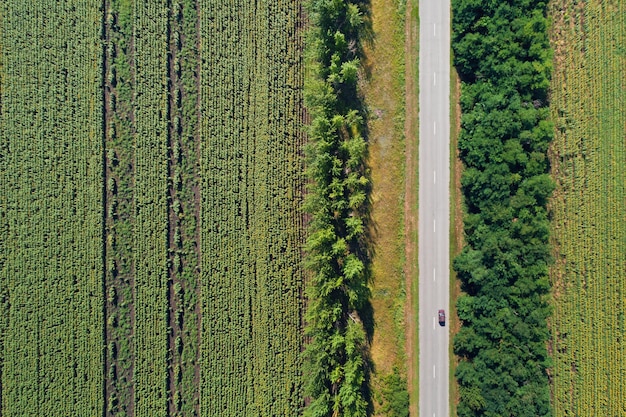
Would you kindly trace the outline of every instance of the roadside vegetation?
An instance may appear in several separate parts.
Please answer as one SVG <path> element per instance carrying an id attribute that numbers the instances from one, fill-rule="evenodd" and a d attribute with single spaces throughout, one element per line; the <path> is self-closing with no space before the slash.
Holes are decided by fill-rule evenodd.
<path id="1" fill-rule="evenodd" d="M 626 296 L 626 226 L 624 222 L 624 204 L 626 200 L 626 144 L 625 140 L 626 114 L 626 4 L 622 1 L 599 1 L 575 2 L 556 0 L 551 2 L 550 13 L 552 23 L 551 38 L 555 53 L 555 67 L 551 88 L 551 116 L 556 125 L 555 138 L 551 147 L 552 174 L 557 184 L 550 206 L 553 216 L 551 233 L 556 261 L 550 272 L 553 285 L 554 312 L 550 322 L 552 337 L 550 348 L 554 363 L 551 370 L 554 411 L 556 417 L 579 415 L 626 416 L 626 326 L 624 301 Z"/>
<path id="2" fill-rule="evenodd" d="M 310 0 L 307 5 L 311 26 L 308 35 L 307 53 L 309 76 L 305 83 L 305 98 L 310 117 L 309 136 L 310 144 L 307 151 L 307 172 L 310 182 L 306 208 L 311 217 L 308 230 L 306 263 L 312 274 L 307 290 L 306 333 L 310 340 L 306 347 L 304 372 L 305 394 L 311 400 L 303 415 L 310 417 L 342 416 L 349 417 L 364 417 L 371 414 L 369 343 L 372 331 L 369 282 L 371 277 L 371 253 L 369 245 L 369 194 L 371 186 L 366 161 L 368 148 L 363 135 L 365 123 L 357 84 L 362 55 L 362 39 L 367 23 L 367 4 L 362 2 Z"/>
<path id="3" fill-rule="evenodd" d="M 409 395 L 407 389 L 407 375 L 408 361 L 415 356 L 405 350 L 406 330 L 406 281 L 411 278 L 405 277 L 404 195 L 405 157 L 405 82 L 405 3 L 398 0 L 372 0 L 371 5 L 371 34 L 364 43 L 363 74 L 359 82 L 368 116 L 367 131 L 368 159 L 367 163 L 371 173 L 371 212 L 373 257 L 372 261 L 371 302 L 375 317 L 375 328 L 370 347 L 371 358 L 374 371 L 371 376 L 373 416 L 406 417 L 409 411 Z M 416 187 L 410 191 L 418 192 Z"/>
<path id="4" fill-rule="evenodd" d="M 453 37 L 454 63 L 461 79 L 461 130 L 458 142 L 460 157 L 464 165 L 461 183 L 465 207 L 464 228 L 466 245 L 453 262 L 463 293 L 457 301 L 457 313 L 463 325 L 454 339 L 454 352 L 460 358 L 456 372 L 460 400 L 457 410 L 459 416 L 509 415 L 534 417 L 551 415 L 549 387 L 547 369 L 550 365 L 546 344 L 549 334 L 546 321 L 550 313 L 548 267 L 551 261 L 548 215 L 546 205 L 554 186 L 549 174 L 547 151 L 553 135 L 552 124 L 548 122 L 548 91 L 552 59 L 547 33 L 546 4 L 538 1 L 486 2 L 455 0 L 453 4 Z"/>
<path id="5" fill-rule="evenodd" d="M 404 76 L 405 88 L 404 97 L 405 101 L 404 110 L 404 151 L 405 155 L 404 172 L 405 187 L 404 198 L 404 260 L 405 292 L 405 311 L 404 324 L 405 340 L 407 389 L 409 396 L 409 415 L 417 415 L 419 399 L 419 359 L 418 324 L 419 302 L 418 289 L 419 285 L 418 256 L 418 230 L 417 226 L 418 196 L 419 191 L 418 182 L 418 154 L 419 142 L 417 137 L 419 132 L 418 96 L 419 38 L 419 0 L 409 0 L 404 3 L 405 12 L 404 23 L 404 61 L 405 71 Z"/>

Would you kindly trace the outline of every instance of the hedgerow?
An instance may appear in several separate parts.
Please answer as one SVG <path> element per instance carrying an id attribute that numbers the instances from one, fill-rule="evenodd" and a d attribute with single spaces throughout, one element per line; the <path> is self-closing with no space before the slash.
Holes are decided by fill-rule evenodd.
<path id="1" fill-rule="evenodd" d="M 365 19 L 361 2 L 313 0 L 307 4 L 311 23 L 307 47 L 309 75 L 305 83 L 305 99 L 310 115 L 308 161 L 307 173 L 310 183 L 306 209 L 311 216 L 307 245 L 307 264 L 313 275 L 307 290 L 308 302 L 306 315 L 307 327 L 306 332 L 310 340 L 305 353 L 305 394 L 311 399 L 304 416 L 365 416 L 370 414 L 368 376 L 367 333 L 362 321 L 362 311 L 368 305 L 370 294 L 368 283 L 370 275 L 369 256 L 367 248 L 367 218 L 369 182 L 366 164 L 367 144 L 363 137 L 364 121 L 360 108 L 357 85 L 361 51 L 361 37 L 365 28 Z"/>

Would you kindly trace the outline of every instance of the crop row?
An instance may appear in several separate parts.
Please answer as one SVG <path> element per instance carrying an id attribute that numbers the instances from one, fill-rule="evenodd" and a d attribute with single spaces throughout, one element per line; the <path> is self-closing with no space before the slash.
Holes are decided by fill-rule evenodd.
<path id="1" fill-rule="evenodd" d="M 254 397 L 259 398 L 254 415 L 295 415 L 303 403 L 301 384 L 302 308 L 303 269 L 300 252 L 303 242 L 301 204 L 304 179 L 302 154 L 303 132 L 301 116 L 302 89 L 301 33 L 297 32 L 300 8 L 300 1 L 265 1 L 258 4 L 256 11 L 256 21 L 252 30 L 257 35 L 248 53 L 250 62 L 255 64 L 251 67 L 251 94 L 255 103 L 248 118 L 255 121 L 249 130 L 248 153 L 252 158 L 248 167 L 249 175 L 246 199 L 250 210 L 248 221 L 249 254 L 254 273 L 254 290 L 252 299 L 253 345 L 255 351 L 263 353 L 255 357 L 255 375 L 252 381 Z"/>
<path id="2" fill-rule="evenodd" d="M 3 316 L 0 329 L 1 395 L 0 415 L 5 416 L 97 415 L 102 412 L 103 324 L 102 199 L 102 120 L 100 17 L 100 2 L 86 1 L 78 9 L 66 3 L 3 1 L 0 6 L 0 49 L 0 104 L 0 219 L 2 226 L 0 261 L 0 299 Z"/>
<path id="3" fill-rule="evenodd" d="M 228 416 L 247 415 L 247 404 L 253 404 L 250 381 L 254 371 L 252 357 L 250 299 L 252 295 L 246 243 L 246 215 L 245 194 L 246 156 L 243 146 L 248 138 L 244 129 L 245 116 L 248 110 L 244 87 L 245 51 L 246 42 L 241 38 L 248 33 L 241 26 L 246 5 L 236 7 L 233 1 L 224 2 L 200 1 L 200 7 L 205 11 L 200 20 L 201 54 L 212 58 L 203 62 L 201 69 L 201 112 L 203 116 L 200 125 L 202 139 L 201 152 L 202 200 L 202 323 L 200 408 L 203 413 Z"/>
<path id="4" fill-rule="evenodd" d="M 168 115 L 167 76 L 167 54 L 168 50 L 167 27 L 168 12 L 167 1 L 138 2 L 134 3 L 134 22 L 135 70 L 134 97 L 136 128 L 135 141 L 135 198 L 136 214 L 134 226 L 135 276 L 134 301 L 135 320 L 134 339 L 135 357 L 134 376 L 135 416 L 159 417 L 167 415 L 167 394 L 166 390 L 167 370 L 167 315 L 168 311 L 167 292 L 167 237 L 168 229 L 167 208 L 168 174 L 167 163 L 167 119 Z"/>
<path id="5" fill-rule="evenodd" d="M 623 4 L 591 1 L 578 8 L 566 2 L 556 2 L 551 9 L 554 22 L 553 42 L 556 46 L 556 66 L 553 79 L 552 115 L 557 125 L 552 157 L 553 171 L 558 184 L 551 207 L 554 214 L 553 231 L 557 262 L 551 273 L 554 284 L 555 311 L 552 323 L 552 334 L 554 411 L 557 417 L 569 415 L 622 415 L 626 413 L 624 382 L 626 375 L 626 353 L 623 341 L 626 334 L 624 311 L 624 296 L 626 292 L 626 262 L 623 255 L 626 251 L 626 230 L 623 219 L 626 177 L 622 162 L 626 159 L 626 146 L 624 142 L 625 108 L 624 98 L 626 62 L 620 49 L 626 40 L 626 11 Z"/>
<path id="6" fill-rule="evenodd" d="M 227 416 L 296 415 L 302 404 L 300 371 L 302 266 L 300 256 L 301 243 L 299 205 L 303 179 L 301 175 L 301 62 L 299 56 L 301 40 L 298 28 L 300 2 L 289 1 L 246 3 L 201 1 L 201 53 L 205 58 L 201 67 L 202 205 L 202 368 L 200 409 L 203 414 Z"/>

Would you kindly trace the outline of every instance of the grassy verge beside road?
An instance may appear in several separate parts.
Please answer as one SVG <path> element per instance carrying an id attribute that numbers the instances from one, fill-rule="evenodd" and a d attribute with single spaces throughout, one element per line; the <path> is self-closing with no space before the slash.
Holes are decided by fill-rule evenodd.
<path id="1" fill-rule="evenodd" d="M 372 174 L 372 209 L 374 253 L 372 264 L 372 302 L 376 323 L 371 348 L 372 359 L 375 371 L 372 377 L 374 416 L 396 416 L 408 410 L 407 372 L 412 355 L 405 352 L 407 321 L 412 319 L 405 315 L 407 296 L 404 243 L 405 217 L 404 207 L 405 193 L 405 176 L 413 175 L 405 169 L 405 146 L 411 146 L 413 141 L 405 141 L 405 5 L 397 0 L 373 0 L 371 4 L 373 39 L 366 49 L 365 65 L 368 76 L 363 89 L 369 114 L 369 164 Z"/>
<path id="2" fill-rule="evenodd" d="M 419 0 L 409 0 L 406 5 L 404 26 L 405 96 L 405 123 L 404 127 L 405 147 L 405 156 L 404 229 L 405 261 L 404 269 L 406 294 L 405 309 L 405 333 L 406 343 L 405 348 L 407 359 L 407 388 L 409 392 L 409 404 L 410 415 L 417 416 L 419 401 L 419 359 L 418 320 L 419 304 L 418 281 L 419 277 L 418 258 L 418 221 L 419 171 L 418 160 L 419 140 L 418 136 L 419 128 L 419 72 Z"/>
<path id="3" fill-rule="evenodd" d="M 453 260 L 460 252 L 464 244 L 463 235 L 463 213 L 461 185 L 462 162 L 459 157 L 458 140 L 461 124 L 460 97 L 460 80 L 455 70 L 451 67 L 450 86 L 450 164 L 451 168 L 450 195 L 450 259 Z M 451 341 L 461 328 L 457 313 L 456 301 L 461 294 L 460 283 L 457 278 L 456 272 L 450 264 L 450 309 L 449 316 L 450 339 Z M 449 347 L 450 362 L 449 389 L 450 415 L 456 415 L 456 409 L 459 399 L 457 380 L 454 375 L 459 359 L 454 355 L 452 343 Z"/>

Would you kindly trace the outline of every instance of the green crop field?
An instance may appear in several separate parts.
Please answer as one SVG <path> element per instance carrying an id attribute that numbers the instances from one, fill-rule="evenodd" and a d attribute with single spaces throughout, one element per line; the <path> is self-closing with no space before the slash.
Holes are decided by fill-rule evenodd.
<path id="1" fill-rule="evenodd" d="M 555 67 L 552 83 L 551 115 L 557 126 L 551 152 L 552 172 L 557 184 L 550 208 L 553 214 L 552 237 L 556 262 L 551 272 L 554 289 L 554 313 L 551 321 L 552 337 L 551 349 L 554 363 L 551 370 L 555 416 L 588 415 L 617 416 L 626 415 L 626 344 L 625 302 L 626 292 L 626 227 L 624 209 L 626 198 L 626 144 L 625 139 L 626 111 L 626 5 L 623 1 L 593 1 L 579 3 L 554 0 L 550 12 L 553 21 L 552 40 L 555 51 Z"/>
<path id="2" fill-rule="evenodd" d="M 303 249 L 305 230 L 302 203 L 305 183 L 304 164 L 303 54 L 304 26 L 303 3 L 297 0 L 249 3 L 184 0 L 158 1 L 110 0 L 73 3 L 7 1 L 0 6 L 0 271 L 0 416 L 245 416 L 298 415 L 304 406 L 302 371 L 304 286 Z"/>
<path id="3" fill-rule="evenodd" d="M 209 57 L 201 66 L 201 135 L 204 139 L 201 149 L 202 205 L 202 324 L 200 408 L 205 415 L 236 416 L 296 415 L 303 404 L 301 388 L 301 295 L 303 288 L 303 274 L 300 248 L 303 242 L 301 212 L 301 193 L 304 182 L 302 152 L 303 138 L 302 121 L 302 34 L 299 29 L 301 5 L 298 1 L 280 0 L 255 3 L 200 1 L 200 8 L 205 11 L 200 22 L 201 41 L 200 50 Z"/>
<path id="4" fill-rule="evenodd" d="M 72 5 L 41 0 L 29 2 L 3 2 L 0 6 L 0 219 L 1 223 L 0 276 L 1 325 L 0 330 L 1 416 L 101 416 L 103 405 L 103 242 L 102 238 L 103 194 L 102 124 L 100 2 L 86 1 L 77 8 Z"/>

